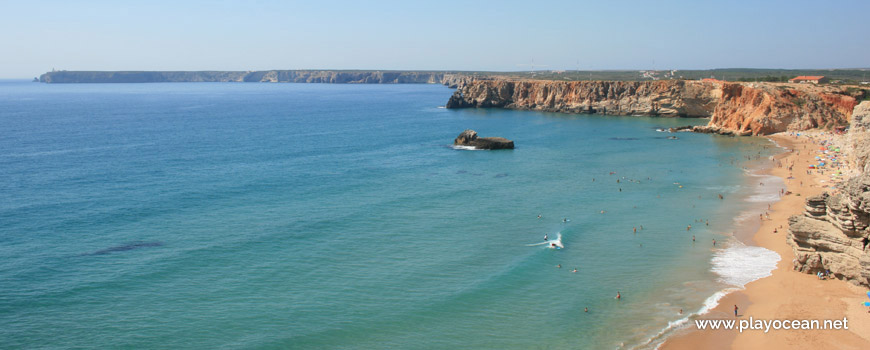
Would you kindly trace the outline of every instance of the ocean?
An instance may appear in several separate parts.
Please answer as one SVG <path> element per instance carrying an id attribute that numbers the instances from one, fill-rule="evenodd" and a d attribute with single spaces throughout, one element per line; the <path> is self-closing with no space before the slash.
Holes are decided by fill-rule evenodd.
<path id="1" fill-rule="evenodd" d="M 742 244 L 730 236 L 774 197 L 750 168 L 778 150 L 767 139 L 656 131 L 662 128 L 707 122 L 697 119 L 573 115 L 494 109 L 443 109 L 453 90 L 439 85 L 361 85 L 233 83 L 55 84 L 2 81 L 0 89 L 0 348 L 69 348 L 454 349 L 584 349 L 653 347 L 691 315 L 710 307 L 721 292 L 765 275 L 779 258 L 775 253 Z M 452 140 L 465 129 L 515 140 L 516 149 L 493 151 L 452 149 Z M 563 250 L 539 245 L 545 236 L 562 239 Z"/>

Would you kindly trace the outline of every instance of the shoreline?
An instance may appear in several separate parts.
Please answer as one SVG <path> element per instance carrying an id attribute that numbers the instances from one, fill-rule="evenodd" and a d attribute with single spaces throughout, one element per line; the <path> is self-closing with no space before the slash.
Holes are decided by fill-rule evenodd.
<path id="1" fill-rule="evenodd" d="M 766 334 L 762 331 L 748 330 L 740 333 L 736 330 L 698 330 L 693 322 L 689 322 L 689 326 L 669 336 L 659 348 L 664 349 L 736 349 L 759 348 L 769 349 L 820 348 L 870 348 L 870 322 L 864 309 L 859 307 L 863 292 L 861 288 L 840 280 L 819 280 L 814 276 L 792 270 L 793 253 L 785 238 L 788 228 L 788 216 L 803 214 L 805 198 L 822 193 L 828 185 L 818 173 L 808 174 L 804 171 L 813 159 L 812 153 L 807 151 L 816 148 L 816 144 L 806 138 L 798 138 L 784 133 L 766 136 L 785 151 L 774 156 L 773 161 L 784 164 L 794 164 L 795 172 L 790 173 L 787 167 L 774 166 L 760 171 L 759 175 L 769 175 L 779 177 L 792 194 L 783 196 L 771 205 L 769 218 L 765 218 L 758 229 L 746 243 L 773 251 L 780 255 L 780 260 L 769 276 L 755 280 L 723 296 L 715 307 L 693 319 L 733 319 L 733 305 L 739 306 L 738 320 L 751 318 L 764 320 L 783 319 L 849 319 L 849 330 L 774 330 Z"/>

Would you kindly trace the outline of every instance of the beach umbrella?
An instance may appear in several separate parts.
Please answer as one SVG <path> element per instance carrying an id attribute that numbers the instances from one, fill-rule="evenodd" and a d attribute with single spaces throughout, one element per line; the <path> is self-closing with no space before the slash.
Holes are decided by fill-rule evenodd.
<path id="1" fill-rule="evenodd" d="M 864 302 L 863 305 L 866 306 L 870 307 L 870 302 Z M 870 291 L 868 291 L 867 294 L 868 298 L 870 298 Z"/>

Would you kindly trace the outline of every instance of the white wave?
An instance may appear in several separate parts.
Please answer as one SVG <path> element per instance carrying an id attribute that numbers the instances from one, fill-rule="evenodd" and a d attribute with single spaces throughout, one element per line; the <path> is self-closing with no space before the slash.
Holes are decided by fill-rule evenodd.
<path id="1" fill-rule="evenodd" d="M 673 331 L 681 328 L 688 324 L 692 317 L 702 315 L 708 312 L 717 306 L 723 297 L 732 292 L 741 289 L 739 288 L 727 288 L 713 294 L 704 301 L 701 308 L 696 312 L 687 314 L 685 317 L 671 321 L 660 331 L 656 335 L 652 337 L 644 344 L 634 347 L 635 349 L 642 348 L 646 348 L 652 345 L 657 349 L 661 346 L 669 333 Z"/>
<path id="2" fill-rule="evenodd" d="M 746 246 L 736 242 L 728 248 L 716 251 L 712 260 L 712 271 L 719 276 L 720 281 L 730 285 L 742 288 L 748 283 L 761 278 L 769 276 L 775 268 L 781 257 L 775 252 L 761 247 L 753 246 Z"/>
<path id="3" fill-rule="evenodd" d="M 456 150 L 475 150 L 473 151 L 481 150 L 471 146 L 453 145 L 451 147 Z"/>
<path id="4" fill-rule="evenodd" d="M 746 198 L 745 201 L 750 202 L 774 202 L 780 199 L 779 193 L 762 193 L 758 194 L 752 195 Z"/>
<path id="5" fill-rule="evenodd" d="M 562 237 L 561 233 L 557 233 L 557 238 L 554 240 L 545 240 L 547 241 L 531 244 L 526 245 L 529 246 L 533 246 L 546 245 L 547 248 L 554 249 L 563 249 L 564 247 L 563 243 L 562 242 Z"/>
<path id="6" fill-rule="evenodd" d="M 757 214 L 759 214 L 760 213 L 749 211 L 746 211 L 742 212 L 738 215 L 734 217 L 734 222 L 739 224 L 740 223 L 744 222 L 747 220 L 757 218 Z"/>

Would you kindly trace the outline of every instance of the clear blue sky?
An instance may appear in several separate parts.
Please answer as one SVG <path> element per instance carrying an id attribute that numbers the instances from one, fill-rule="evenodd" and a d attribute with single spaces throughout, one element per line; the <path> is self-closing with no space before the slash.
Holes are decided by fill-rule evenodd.
<path id="1" fill-rule="evenodd" d="M 532 60 L 543 69 L 701 69 L 738 67 L 769 68 L 849 68 L 870 66 L 870 38 L 867 34 L 867 15 L 870 11 L 870 1 L 742 1 L 508 1 L 370 1 L 164 1 L 14 1 L 0 0 L 0 78 L 30 78 L 53 68 L 71 70 L 217 70 L 330 69 L 476 70 L 527 71 Z"/>

